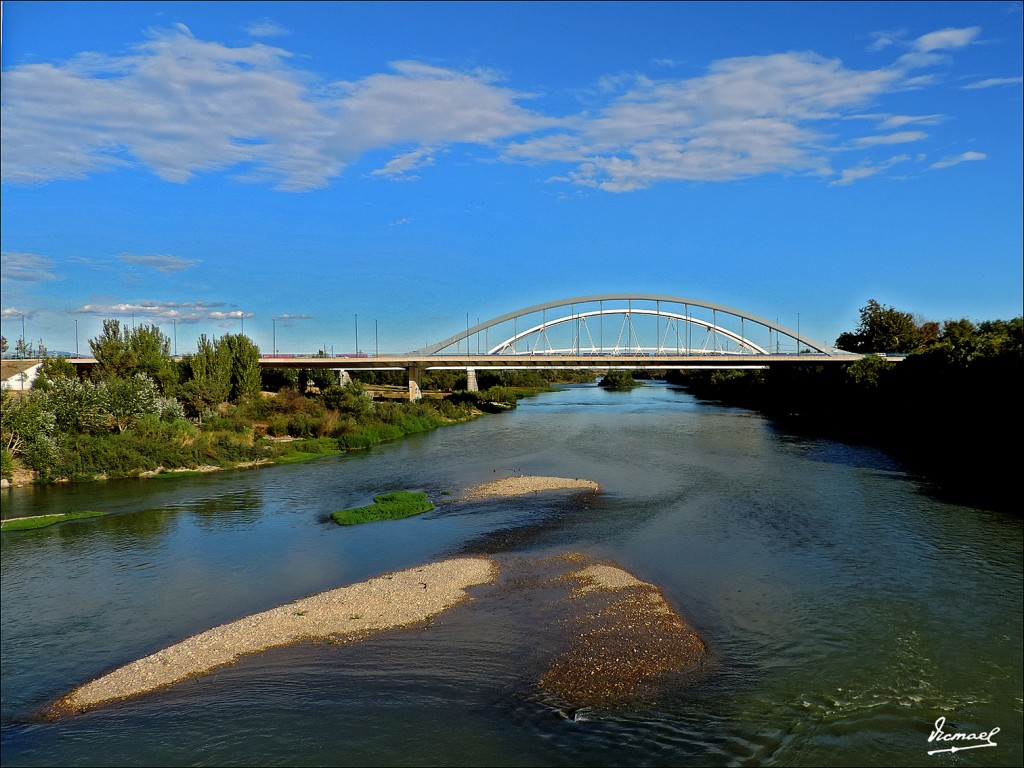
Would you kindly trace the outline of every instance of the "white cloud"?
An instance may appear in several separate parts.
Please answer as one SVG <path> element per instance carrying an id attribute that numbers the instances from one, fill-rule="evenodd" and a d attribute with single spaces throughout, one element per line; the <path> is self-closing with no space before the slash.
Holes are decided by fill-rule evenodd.
<path id="1" fill-rule="evenodd" d="M 1024 83 L 1024 77 L 1019 77 L 999 78 L 991 78 L 975 82 L 964 86 L 965 89 L 981 89 L 1006 85 L 1014 85 Z"/>
<path id="2" fill-rule="evenodd" d="M 926 34 L 916 39 L 913 46 L 916 50 L 927 53 L 933 51 L 960 48 L 971 44 L 981 32 L 981 28 L 976 26 L 967 28 L 949 28 Z"/>
<path id="3" fill-rule="evenodd" d="M 41 282 L 54 280 L 55 276 L 52 271 L 52 261 L 47 257 L 29 253 L 5 251 L 0 254 L 0 274 L 4 280 L 11 280 L 23 282 Z"/>
<path id="4" fill-rule="evenodd" d="M 169 255 L 141 255 L 126 253 L 119 257 L 122 262 L 133 265 L 149 267 L 163 274 L 173 274 L 192 267 L 199 263 L 197 260 Z"/>
<path id="5" fill-rule="evenodd" d="M 860 137 L 854 140 L 856 144 L 863 147 L 913 142 L 922 140 L 928 137 L 927 132 L 917 131 L 905 131 L 889 134 Z"/>
<path id="6" fill-rule="evenodd" d="M 987 154 L 974 151 L 967 151 L 959 155 L 948 157 L 929 166 L 932 170 L 948 168 L 964 162 L 977 161 L 987 159 Z"/>
<path id="7" fill-rule="evenodd" d="M 884 95 L 927 84 L 925 77 L 910 70 L 946 61 L 942 52 L 972 43 L 981 29 L 944 29 L 918 38 L 895 65 L 868 70 L 849 70 L 839 61 L 805 51 L 713 61 L 704 75 L 656 80 L 636 74 L 602 77 L 588 112 L 555 118 L 524 106 L 533 96 L 504 86 L 494 72 L 461 72 L 411 61 L 393 62 L 390 70 L 350 82 L 325 83 L 298 67 L 288 51 L 262 44 L 234 47 L 195 39 L 187 29 L 160 33 L 121 58 L 86 53 L 65 64 L 27 64 L 3 72 L 2 176 L 6 183 L 42 183 L 54 179 L 75 179 L 128 166 L 145 166 L 167 182 L 184 183 L 197 174 L 229 171 L 244 180 L 295 192 L 326 187 L 368 151 L 401 151 L 371 176 L 408 181 L 456 144 L 481 146 L 507 162 L 563 165 L 550 178 L 620 193 L 671 180 L 720 181 L 774 173 L 829 173 L 831 155 L 852 145 L 836 132 L 836 121 L 852 116 Z M 859 148 L 926 139 L 923 132 L 905 131 L 853 140 Z M 172 257 L 134 257 L 168 274 L 191 265 Z M 940 120 L 941 116 L 888 116 L 881 130 Z M 273 32 L 273 24 L 249 30 Z"/>
<path id="8" fill-rule="evenodd" d="M 31 312 L 11 306 L 13 307 L 6 307 L 0 310 L 0 318 L 5 319 L 19 319 L 23 316 L 27 317 L 31 317 Z"/>
<path id="9" fill-rule="evenodd" d="M 305 314 L 289 314 L 285 314 L 279 315 L 272 319 L 281 320 L 313 319 L 316 316 Z"/>

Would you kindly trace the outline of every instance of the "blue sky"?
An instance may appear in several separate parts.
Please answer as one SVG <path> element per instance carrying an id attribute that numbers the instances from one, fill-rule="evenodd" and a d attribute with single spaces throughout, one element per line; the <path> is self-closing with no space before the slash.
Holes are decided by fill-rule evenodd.
<path id="1" fill-rule="evenodd" d="M 828 342 L 856 325 L 858 310 L 870 297 L 933 320 L 1010 318 L 1022 313 L 1022 7 L 1020 2 L 643 3 L 7 2 L 2 16 L 2 320 L 9 341 L 25 334 L 52 349 L 74 351 L 76 324 L 83 353 L 106 317 L 176 328 L 179 352 L 192 351 L 197 335 L 244 331 L 268 352 L 275 325 L 280 351 L 353 350 L 357 315 L 362 350 L 373 352 L 375 326 L 381 353 L 405 351 L 452 335 L 466 323 L 564 297 L 631 291 L 692 297 L 739 308 L 795 327 L 799 312 L 804 335 Z"/>

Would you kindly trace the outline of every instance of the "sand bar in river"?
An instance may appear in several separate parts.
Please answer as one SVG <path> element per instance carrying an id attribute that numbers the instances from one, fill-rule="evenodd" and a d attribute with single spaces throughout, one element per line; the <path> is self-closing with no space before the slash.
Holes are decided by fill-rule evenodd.
<path id="1" fill-rule="evenodd" d="M 425 620 L 463 601 L 467 588 L 489 582 L 497 576 L 497 565 L 491 559 L 474 557 L 451 559 L 380 576 L 363 582 L 318 594 L 202 632 L 144 658 L 121 667 L 74 690 L 56 704 L 56 714 L 81 711 L 108 702 L 152 691 L 208 672 L 217 667 L 234 662 L 243 655 L 314 639 L 360 639 L 376 632 L 412 625 Z"/>

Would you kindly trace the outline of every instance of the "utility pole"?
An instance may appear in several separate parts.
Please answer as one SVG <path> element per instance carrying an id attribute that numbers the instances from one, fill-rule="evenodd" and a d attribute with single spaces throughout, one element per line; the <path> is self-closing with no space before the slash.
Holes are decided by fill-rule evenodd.
<path id="1" fill-rule="evenodd" d="M 272 352 L 275 357 L 277 355 L 276 338 L 276 318 L 272 318 L 273 330 L 273 335 Z"/>
<path id="2" fill-rule="evenodd" d="M 358 336 L 358 314 L 355 314 L 355 352 L 358 356 L 359 351 Z"/>
<path id="3" fill-rule="evenodd" d="M 76 358 L 80 357 L 79 352 L 79 340 L 78 325 L 78 321 L 79 320 L 75 319 L 75 348 L 76 352 L 75 354 Z"/>

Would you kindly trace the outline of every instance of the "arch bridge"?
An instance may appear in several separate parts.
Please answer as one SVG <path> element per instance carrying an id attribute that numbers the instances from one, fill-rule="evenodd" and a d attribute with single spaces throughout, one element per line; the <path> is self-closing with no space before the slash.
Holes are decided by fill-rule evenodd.
<path id="1" fill-rule="evenodd" d="M 408 370 L 410 399 L 419 399 L 422 372 L 433 369 L 466 369 L 469 389 L 476 389 L 476 370 L 528 367 L 618 369 L 756 368 L 801 362 L 844 363 L 861 358 L 802 335 L 800 331 L 736 308 L 696 299 L 654 294 L 612 293 L 557 300 L 520 309 L 471 326 L 455 334 L 435 344 L 403 354 L 339 356 L 264 355 L 260 365 L 269 368 L 329 368 L 343 372 L 357 370 Z M 71 362 L 86 369 L 97 361 L 83 358 Z"/>

